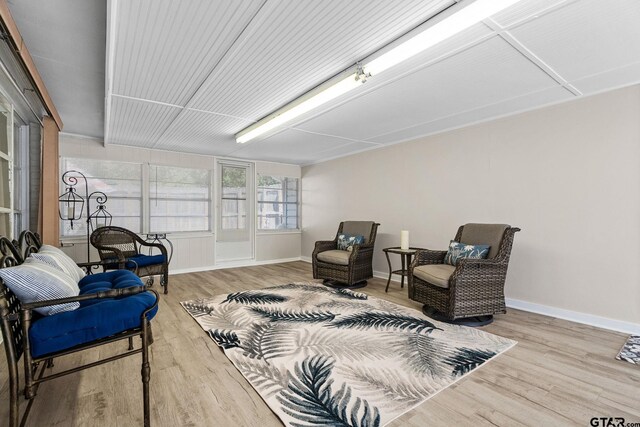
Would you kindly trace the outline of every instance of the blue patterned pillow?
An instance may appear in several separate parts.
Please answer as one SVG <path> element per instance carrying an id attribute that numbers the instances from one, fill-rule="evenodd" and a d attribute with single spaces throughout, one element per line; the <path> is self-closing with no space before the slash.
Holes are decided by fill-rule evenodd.
<path id="1" fill-rule="evenodd" d="M 359 235 L 339 234 L 337 241 L 337 249 L 342 250 L 351 251 L 353 246 L 357 244 L 359 245 L 364 243 L 364 236 Z"/>
<path id="2" fill-rule="evenodd" d="M 0 277 L 6 285 L 18 298 L 23 303 L 34 302 L 76 296 L 80 293 L 76 282 L 64 272 L 57 268 L 33 258 L 27 258 L 22 265 L 0 269 Z M 63 304 L 34 309 L 39 313 L 45 315 L 50 315 L 79 308 L 78 302 Z"/>
<path id="3" fill-rule="evenodd" d="M 448 251 L 443 262 L 455 266 L 458 260 L 463 258 L 478 259 L 484 259 L 487 257 L 490 247 L 489 245 L 472 245 L 456 242 L 452 240 L 449 246 Z"/>

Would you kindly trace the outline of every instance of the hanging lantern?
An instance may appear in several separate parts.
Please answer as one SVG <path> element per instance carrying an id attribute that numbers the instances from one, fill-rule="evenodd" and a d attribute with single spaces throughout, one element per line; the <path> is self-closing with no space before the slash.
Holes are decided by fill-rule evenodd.
<path id="1" fill-rule="evenodd" d="M 83 197 L 78 195 L 74 187 L 68 187 L 65 193 L 62 194 L 59 198 L 59 216 L 62 220 L 66 220 L 70 221 L 71 229 L 73 229 L 73 221 L 78 220 L 82 217 L 85 202 Z"/>
<path id="2" fill-rule="evenodd" d="M 89 216 L 89 220 L 92 230 L 95 230 L 99 228 L 111 225 L 112 220 L 112 216 L 106 209 L 105 205 L 100 204 L 94 212 Z"/>

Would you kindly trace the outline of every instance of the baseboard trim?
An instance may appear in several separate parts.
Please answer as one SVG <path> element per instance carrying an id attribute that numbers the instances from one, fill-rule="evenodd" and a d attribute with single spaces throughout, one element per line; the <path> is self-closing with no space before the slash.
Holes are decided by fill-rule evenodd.
<path id="1" fill-rule="evenodd" d="M 254 261 L 256 260 L 247 260 L 221 263 L 214 265 L 180 269 L 170 270 L 170 275 L 182 274 L 215 270 L 232 268 L 256 266 L 301 261 L 300 256 L 291 258 L 268 260 Z"/>
<path id="2" fill-rule="evenodd" d="M 507 307 L 544 315 L 587 325 L 610 330 L 637 335 L 640 334 L 640 324 L 579 312 L 536 303 L 529 302 L 511 298 L 506 298 L 506 303 Z"/>
<path id="3" fill-rule="evenodd" d="M 563 309 L 551 306 L 529 302 L 511 298 L 506 298 L 506 307 L 520 310 L 557 318 L 600 328 L 620 332 L 636 335 L 640 335 L 640 324 L 636 323 L 612 319 L 605 317 Z M 374 277 L 386 280 L 388 279 L 388 272 L 374 271 Z M 392 275 L 392 282 L 400 282 L 400 275 Z M 311 257 L 303 257 L 299 258 L 306 262 L 311 263 Z"/>

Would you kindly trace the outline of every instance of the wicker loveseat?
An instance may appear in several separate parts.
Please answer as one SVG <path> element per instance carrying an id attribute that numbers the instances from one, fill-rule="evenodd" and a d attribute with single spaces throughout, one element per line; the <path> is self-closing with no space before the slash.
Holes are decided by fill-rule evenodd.
<path id="1" fill-rule="evenodd" d="M 340 223 L 336 236 L 332 241 L 317 241 L 312 255 L 313 275 L 315 279 L 323 279 L 325 283 L 348 287 L 359 287 L 366 286 L 367 280 L 373 276 L 372 260 L 377 231 L 379 224 L 373 221 L 346 221 Z M 364 244 L 354 245 L 351 251 L 337 250 L 338 238 L 340 234 L 358 235 L 364 237 Z"/>
<path id="2" fill-rule="evenodd" d="M 491 245 L 486 259 L 460 259 L 455 266 L 449 265 L 444 262 L 447 251 L 421 250 L 417 253 L 409 269 L 409 298 L 424 304 L 423 310 L 426 314 L 439 320 L 471 325 L 480 325 L 490 323 L 494 314 L 505 313 L 504 287 L 514 234 L 521 229 L 502 224 L 467 224 L 458 228 L 454 241 L 473 245 L 482 244 Z"/>
<path id="3" fill-rule="evenodd" d="M 168 259 L 166 247 L 159 243 L 147 242 L 135 233 L 125 228 L 115 226 L 99 227 L 90 235 L 90 243 L 97 249 L 105 271 L 115 269 L 128 269 L 136 272 L 139 277 L 149 277 L 146 284 L 153 285 L 153 275 L 160 275 L 160 284 L 164 289 L 164 293 L 168 294 Z M 143 248 L 160 250 L 160 254 L 156 255 L 144 254 Z"/>

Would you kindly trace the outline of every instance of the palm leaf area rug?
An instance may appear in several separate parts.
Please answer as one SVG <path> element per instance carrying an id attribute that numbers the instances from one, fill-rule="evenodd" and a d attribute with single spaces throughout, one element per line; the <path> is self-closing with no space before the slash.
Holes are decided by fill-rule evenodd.
<path id="1" fill-rule="evenodd" d="M 365 427 L 382 426 L 428 399 L 485 362 L 515 345 L 514 341 L 468 327 L 447 324 L 429 320 L 418 311 L 360 293 L 342 289 L 338 290 L 318 284 L 290 284 L 252 291 L 246 291 L 180 303 L 224 351 L 226 355 L 286 425 L 298 427 L 319 425 Z"/>

